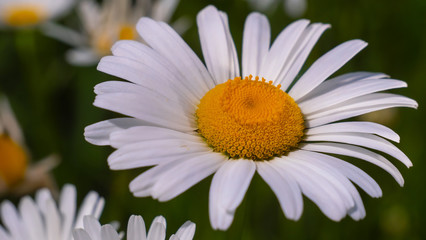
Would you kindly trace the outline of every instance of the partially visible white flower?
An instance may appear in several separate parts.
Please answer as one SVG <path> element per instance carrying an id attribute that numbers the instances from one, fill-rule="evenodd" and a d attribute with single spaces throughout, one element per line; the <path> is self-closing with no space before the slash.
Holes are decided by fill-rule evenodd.
<path id="1" fill-rule="evenodd" d="M 20 202 L 17 209 L 10 201 L 6 200 L 1 204 L 1 215 L 2 225 L 0 225 L 0 240 L 73 240 L 72 229 L 83 227 L 83 217 L 87 215 L 91 215 L 95 218 L 99 218 L 102 212 L 104 205 L 104 199 L 95 192 L 89 192 L 84 199 L 78 212 L 76 212 L 77 208 L 76 197 L 76 190 L 74 185 L 67 184 L 62 189 L 58 203 L 56 203 L 51 193 L 46 189 L 39 190 L 36 194 L 34 201 L 30 196 L 23 197 Z"/>
<path id="2" fill-rule="evenodd" d="M 133 5 L 131 0 L 105 0 L 101 6 L 95 0 L 83 0 L 79 5 L 78 12 L 82 25 L 82 32 L 78 32 L 53 23 L 46 24 L 43 29 L 46 34 L 70 45 L 75 48 L 69 51 L 66 56 L 67 59 L 70 64 L 83 66 L 96 64 L 103 56 L 110 54 L 111 47 L 117 40 L 134 40 L 139 39 L 135 29 L 135 24 L 140 17 L 148 15 L 159 21 L 168 22 L 174 12 L 179 0 L 162 0 L 156 1 L 151 5 L 149 0 L 138 0 Z M 178 28 L 184 29 L 186 24 L 182 21 L 178 21 Z"/>
<path id="3" fill-rule="evenodd" d="M 60 16 L 64 14 L 72 7 L 76 0 L 0 0 L 0 26 L 19 27 L 24 27 L 33 26 L 42 23 L 46 21 Z"/>
<path id="4" fill-rule="evenodd" d="M 307 8 L 307 1 L 305 0 L 284 0 L 283 6 L 285 11 L 287 15 L 293 18 L 297 18 L 303 16 Z M 248 2 L 252 7 L 253 8 L 259 11 L 266 11 L 273 8 L 276 8 L 280 1 L 278 0 L 248 0 Z"/>
<path id="5" fill-rule="evenodd" d="M 57 156 L 51 155 L 35 163 L 30 165 L 30 157 L 27 149 L 22 131 L 16 119 L 8 101 L 4 96 L 0 100 L 0 195 L 8 194 L 21 195 L 26 194 L 42 187 L 48 187 L 52 189 L 55 184 L 51 177 L 49 172 L 56 166 L 59 160 Z"/>
<path id="6" fill-rule="evenodd" d="M 147 235 L 144 221 L 141 216 L 132 215 L 129 219 L 127 229 L 127 240 L 164 240 L 166 236 L 166 221 L 164 217 L 158 216 L 154 219 Z M 119 234 L 112 225 L 108 224 L 102 226 L 96 218 L 92 216 L 86 216 L 83 221 L 84 229 L 75 229 L 73 235 L 75 240 L 106 240 L 104 239 L 113 240 L 119 240 L 123 237 L 123 233 Z M 187 221 L 180 227 L 178 231 L 169 238 L 171 240 L 192 240 L 195 233 L 195 224 L 189 221 Z"/>

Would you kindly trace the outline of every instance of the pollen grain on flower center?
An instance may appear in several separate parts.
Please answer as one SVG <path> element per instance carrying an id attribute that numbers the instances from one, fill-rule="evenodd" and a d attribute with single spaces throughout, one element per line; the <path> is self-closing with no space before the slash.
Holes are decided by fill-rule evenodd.
<path id="1" fill-rule="evenodd" d="M 256 160 L 267 160 L 275 156 L 280 156 L 297 146 L 304 134 L 304 123 L 303 116 L 298 106 L 293 99 L 278 86 L 272 85 L 272 80 L 268 83 L 263 78 L 261 82 L 257 76 L 253 81 L 252 75 L 243 79 L 239 77 L 218 85 L 207 93 L 201 100 L 196 113 L 199 134 L 203 136 L 208 144 L 217 152 L 222 152 L 228 155 L 232 158 L 244 158 Z"/>

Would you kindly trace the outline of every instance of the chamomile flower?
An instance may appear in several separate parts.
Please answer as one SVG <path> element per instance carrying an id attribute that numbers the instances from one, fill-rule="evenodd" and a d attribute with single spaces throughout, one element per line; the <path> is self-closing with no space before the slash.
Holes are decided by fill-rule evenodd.
<path id="1" fill-rule="evenodd" d="M 75 2 L 75 0 L 0 0 L 0 26 L 17 27 L 28 27 L 32 26 L 37 25 L 53 18 L 59 17 L 68 11 L 72 6 Z"/>
<path id="2" fill-rule="evenodd" d="M 104 199 L 100 197 L 96 192 L 92 192 L 88 193 L 82 203 L 78 212 L 76 212 L 77 207 L 76 202 L 76 191 L 75 186 L 67 184 L 63 187 L 57 204 L 48 189 L 42 189 L 37 192 L 34 200 L 28 196 L 22 198 L 17 208 L 8 200 L 3 201 L 0 209 L 3 226 L 0 225 L 0 239 L 5 240 L 73 240 L 72 233 L 73 229 L 83 227 L 83 217 L 87 215 L 91 215 L 96 219 L 100 217 L 104 204 Z"/>
<path id="3" fill-rule="evenodd" d="M 373 197 L 380 197 L 382 192 L 378 184 L 361 169 L 334 156 L 349 156 L 375 164 L 390 173 L 401 186 L 404 182 L 400 172 L 384 155 L 388 155 L 400 161 L 409 168 L 412 164 L 406 155 L 386 139 L 399 142 L 399 136 L 389 128 L 372 122 L 340 121 L 366 113 L 393 107 L 418 107 L 414 100 L 396 94 L 379 92 L 385 90 L 406 87 L 406 82 L 392 79 L 383 73 L 357 72 L 329 78 L 334 73 L 367 45 L 363 40 L 347 41 L 328 52 L 312 64 L 309 69 L 298 77 L 304 63 L 314 45 L 329 25 L 300 20 L 288 25 L 270 46 L 270 27 L 266 17 L 258 13 L 252 13 L 247 18 L 244 29 L 241 72 L 236 50 L 230 32 L 226 14 L 209 5 L 198 14 L 197 20 L 202 50 L 206 66 L 180 37 L 167 24 L 142 17 L 137 26 L 138 32 L 148 45 L 132 41 L 120 41 L 112 47 L 113 56 L 104 57 L 98 65 L 98 70 L 129 81 L 108 81 L 95 86 L 96 99 L 93 105 L 129 116 L 96 123 L 85 128 L 86 141 L 98 145 L 109 145 L 117 149 L 108 158 L 110 169 L 118 170 L 154 166 L 130 182 L 130 189 L 136 197 L 150 196 L 161 201 L 169 201 L 213 173 L 209 195 L 210 220 L 213 228 L 224 230 L 231 225 L 235 211 L 240 204 L 256 170 L 276 194 L 286 218 L 298 220 L 303 212 L 303 194 L 314 202 L 327 217 L 338 222 L 347 215 L 356 220 L 365 217 L 365 209 L 354 183 Z"/>
<path id="4" fill-rule="evenodd" d="M 16 119 L 8 101 L 6 97 L 1 97 L 0 100 L 0 195 L 10 194 L 19 195 L 26 194 L 42 187 L 54 188 L 54 182 L 50 175 L 50 171 L 57 165 L 58 161 L 57 157 L 54 155 L 49 156 L 35 163 L 31 163 L 29 153 L 27 149 L 22 131 Z"/>
<path id="5" fill-rule="evenodd" d="M 166 236 L 166 221 L 164 217 L 158 216 L 154 219 L 147 235 L 143 217 L 134 215 L 129 218 L 127 229 L 127 240 L 164 240 Z M 99 239 L 118 240 L 122 239 L 122 234 L 119 234 L 112 225 L 108 224 L 102 226 L 97 219 L 91 216 L 85 216 L 83 223 L 84 229 L 76 229 L 73 234 L 75 240 L 95 240 Z M 195 224 L 189 221 L 188 221 L 180 227 L 178 231 L 169 238 L 171 240 L 192 240 L 195 233 Z"/>
<path id="6" fill-rule="evenodd" d="M 44 26 L 44 32 L 48 35 L 58 39 L 74 47 L 74 48 L 67 53 L 67 59 L 71 64 L 78 65 L 93 65 L 99 62 L 100 58 L 111 53 L 110 48 L 117 40 L 135 40 L 139 38 L 134 27 L 140 17 L 150 14 L 155 19 L 161 21 L 169 21 L 179 1 L 180 0 L 163 0 L 155 1 L 151 7 L 149 0 L 137 0 L 134 5 L 131 0 L 105 0 L 100 6 L 95 0 L 83 0 L 79 5 L 78 12 L 83 28 L 81 33 L 61 26 L 53 23 L 50 23 Z M 186 23 L 181 22 L 183 26 Z"/>

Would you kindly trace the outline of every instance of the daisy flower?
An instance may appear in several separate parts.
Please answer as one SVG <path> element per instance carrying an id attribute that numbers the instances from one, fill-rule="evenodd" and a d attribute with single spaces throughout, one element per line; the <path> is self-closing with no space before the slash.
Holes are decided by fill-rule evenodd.
<path id="1" fill-rule="evenodd" d="M 129 218 L 127 229 L 127 240 L 164 240 L 166 236 L 166 221 L 164 217 L 158 216 L 154 219 L 147 235 L 143 217 L 134 215 Z M 97 219 L 91 216 L 85 216 L 83 222 L 84 229 L 75 229 L 73 235 L 75 240 L 95 240 L 99 239 L 118 240 L 122 239 L 122 234 L 119 234 L 112 225 L 108 224 L 102 226 Z M 187 221 L 181 226 L 177 232 L 170 237 L 170 240 L 192 240 L 195 232 L 195 224 L 189 221 Z"/>
<path id="2" fill-rule="evenodd" d="M 46 21 L 50 19 L 56 18 L 64 14 L 71 8 L 75 1 L 76 0 L 0 0 L 0 26 L 19 27 L 27 27 L 37 25 Z"/>
<path id="3" fill-rule="evenodd" d="M 163 0 L 155 1 L 151 7 L 149 0 L 137 0 L 134 5 L 131 0 L 104 0 L 101 6 L 95 0 L 82 0 L 78 7 L 78 12 L 83 28 L 81 33 L 61 26 L 53 23 L 50 23 L 43 26 L 44 33 L 75 47 L 67 53 L 67 61 L 74 65 L 92 65 L 99 62 L 101 57 L 111 54 L 110 49 L 114 42 L 121 40 L 135 40 L 139 38 L 134 27 L 140 17 L 150 14 L 155 19 L 161 21 L 169 21 L 179 1 L 180 0 Z M 183 25 L 186 23 L 179 21 Z"/>
<path id="4" fill-rule="evenodd" d="M 30 157 L 27 149 L 22 131 L 16 119 L 8 101 L 6 97 L 0 97 L 0 195 L 9 194 L 20 195 L 26 194 L 42 187 L 46 187 L 53 188 L 55 184 L 51 177 L 49 172 L 58 164 L 58 158 L 54 155 L 49 156 L 33 164 L 30 164 Z"/>
<path id="5" fill-rule="evenodd" d="M 6 200 L 1 204 L 1 218 L 3 226 L 0 225 L 0 239 L 5 240 L 72 240 L 72 229 L 83 227 L 83 217 L 87 215 L 91 215 L 96 219 L 100 217 L 104 204 L 104 199 L 95 192 L 91 192 L 87 194 L 77 214 L 76 213 L 76 190 L 74 185 L 69 184 L 64 186 L 60 194 L 59 201 L 57 205 L 50 192 L 46 189 L 42 189 L 37 192 L 34 201 L 30 196 L 23 197 L 20 202 L 17 209 L 10 201 Z"/>
<path id="6" fill-rule="evenodd" d="M 305 0 L 283 0 L 285 1 L 279 0 L 247 0 L 250 5 L 255 9 L 259 11 L 266 11 L 271 9 L 275 9 L 280 2 L 283 2 L 283 8 L 286 14 L 289 16 L 293 18 L 297 18 L 302 16 L 306 11 L 307 7 L 307 1 Z"/>
<path id="7" fill-rule="evenodd" d="M 328 52 L 316 61 L 299 78 L 299 73 L 312 48 L 329 25 L 320 23 L 310 24 L 308 20 L 299 20 L 286 27 L 270 46 L 270 27 L 266 17 L 258 13 L 248 15 L 244 29 L 241 72 L 236 50 L 229 30 L 227 15 L 210 5 L 198 13 L 197 20 L 202 50 L 206 66 L 180 37 L 167 24 L 143 17 L 137 24 L 138 32 L 148 45 L 132 41 L 120 41 L 112 47 L 113 56 L 104 57 L 97 67 L 101 71 L 130 81 L 108 81 L 95 86 L 96 99 L 93 105 L 129 116 L 100 122 L 85 128 L 85 137 L 88 142 L 98 145 L 109 145 L 117 149 L 107 158 L 110 168 L 116 170 L 154 166 L 130 182 L 130 189 L 136 197 L 150 196 L 161 201 L 171 200 L 214 172 L 209 195 L 209 216 L 213 228 L 225 230 L 232 224 L 234 213 L 244 197 L 253 176 L 257 171 L 275 193 L 287 218 L 295 220 L 300 218 L 303 208 L 302 194 L 313 201 L 328 218 L 337 221 L 348 215 L 357 220 L 365 217 L 365 209 L 354 183 L 374 198 L 383 195 L 378 184 L 362 170 L 334 155 L 349 156 L 373 163 L 390 173 L 401 186 L 404 182 L 400 172 L 385 156 L 389 155 L 410 167 L 411 163 L 405 154 L 386 139 L 399 142 L 399 136 L 387 127 L 370 122 L 340 121 L 366 113 L 393 107 L 418 107 L 415 101 L 400 95 L 379 92 L 384 90 L 406 87 L 406 82 L 392 79 L 383 73 L 355 72 L 331 78 L 329 77 L 367 45 L 363 40 L 347 41 Z"/>

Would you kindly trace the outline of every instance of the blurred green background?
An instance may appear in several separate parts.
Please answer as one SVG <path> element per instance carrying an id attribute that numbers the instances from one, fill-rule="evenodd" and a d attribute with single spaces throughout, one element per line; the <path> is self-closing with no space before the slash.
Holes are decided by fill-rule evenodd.
<path id="1" fill-rule="evenodd" d="M 399 109 L 391 113 L 390 120 L 385 113 L 378 114 L 378 119 L 401 135 L 401 143 L 396 145 L 411 158 L 414 167 L 407 169 L 399 162 L 392 160 L 405 178 L 405 186 L 401 189 L 390 175 L 377 167 L 359 161 L 349 160 L 364 170 L 376 180 L 382 188 L 384 197 L 374 200 L 361 191 L 368 217 L 357 222 L 348 217 L 337 223 L 327 219 L 311 201 L 304 199 L 305 208 L 301 220 L 294 222 L 285 218 L 275 196 L 268 186 L 256 175 L 241 206 L 237 209 L 234 222 L 228 231 L 224 232 L 211 230 L 208 215 L 208 194 L 211 176 L 175 199 L 164 203 L 148 198 L 134 198 L 128 190 L 128 183 L 145 169 L 126 171 L 109 171 L 106 158 L 114 150 L 109 147 L 100 147 L 89 144 L 83 139 L 83 128 L 90 124 L 116 116 L 116 114 L 92 106 L 95 95 L 92 88 L 98 83 L 115 78 L 96 71 L 95 67 L 73 67 L 64 60 L 64 53 L 71 47 L 45 36 L 36 30 L 0 30 L 0 91 L 8 96 L 23 130 L 34 161 L 54 152 L 61 156 L 62 162 L 53 172 L 59 187 L 70 182 L 77 185 L 79 202 L 89 190 L 95 190 L 106 198 L 106 205 L 101 220 L 102 224 L 118 219 L 124 229 L 131 214 L 141 214 L 149 224 L 156 215 L 162 215 L 168 220 L 167 235 L 174 233 L 187 219 L 197 223 L 195 239 L 412 239 L 426 239 L 426 184 L 424 143 L 426 135 L 423 94 L 426 89 L 426 0 L 335 1 L 329 0 L 315 1 L 311 0 L 303 17 L 315 22 L 331 23 L 332 28 L 326 31 L 312 52 L 305 67 L 333 47 L 347 40 L 359 38 L 368 42 L 369 46 L 341 69 L 337 74 L 355 71 L 385 72 L 394 78 L 406 81 L 410 87 L 395 92 L 413 98 L 419 102 L 419 110 Z M 186 15 L 192 22 L 192 27 L 182 36 L 197 54 L 201 53 L 195 21 L 196 13 L 210 3 L 228 13 L 232 35 L 240 55 L 243 24 L 247 14 L 253 11 L 245 1 L 218 0 L 214 1 L 181 0 L 173 19 Z M 286 25 L 294 20 L 285 15 L 281 0 L 278 7 L 265 12 L 271 23 L 273 40 Z M 73 13 L 60 21 L 65 24 L 78 22 Z M 17 198 L 8 197 L 17 202 Z"/>

